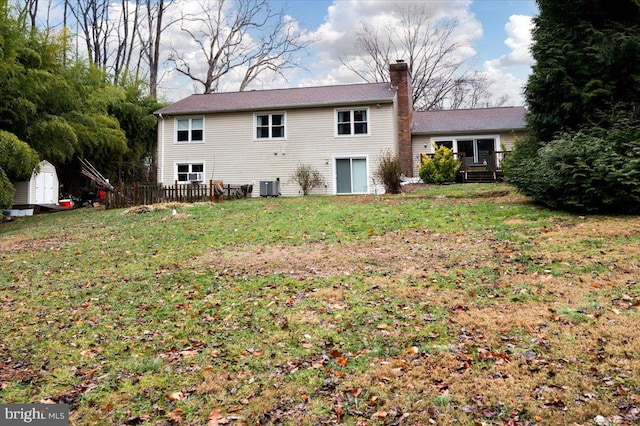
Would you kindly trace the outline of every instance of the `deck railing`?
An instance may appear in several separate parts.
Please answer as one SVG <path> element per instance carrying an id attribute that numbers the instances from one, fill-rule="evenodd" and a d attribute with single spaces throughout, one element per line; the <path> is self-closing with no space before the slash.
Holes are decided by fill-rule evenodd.
<path id="1" fill-rule="evenodd" d="M 481 171 L 488 171 L 497 172 L 502 171 L 502 164 L 506 156 L 512 151 L 494 151 L 492 155 L 488 159 L 487 164 L 481 163 L 476 164 L 474 163 L 468 163 L 465 153 L 454 153 L 454 158 L 457 159 L 460 165 L 459 170 L 460 173 L 464 173 L 469 171 L 473 171 L 473 166 L 478 166 L 476 170 Z M 424 153 L 420 155 L 433 159 L 435 154 L 433 153 Z M 479 166 L 484 166 L 484 168 L 480 167 Z"/>

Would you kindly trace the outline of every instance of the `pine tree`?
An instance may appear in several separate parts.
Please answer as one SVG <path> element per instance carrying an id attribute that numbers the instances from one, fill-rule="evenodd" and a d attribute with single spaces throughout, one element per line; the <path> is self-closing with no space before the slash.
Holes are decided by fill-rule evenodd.
<path id="1" fill-rule="evenodd" d="M 617 0 L 614 5 L 604 0 L 537 0 L 540 13 L 535 19 L 532 53 L 536 62 L 524 93 L 528 105 L 527 124 L 529 136 L 516 144 L 515 150 L 504 164 L 507 180 L 538 201 L 553 207 L 586 211 L 640 212 L 640 162 L 636 157 L 640 152 L 640 140 L 636 139 L 640 125 L 640 0 Z"/>

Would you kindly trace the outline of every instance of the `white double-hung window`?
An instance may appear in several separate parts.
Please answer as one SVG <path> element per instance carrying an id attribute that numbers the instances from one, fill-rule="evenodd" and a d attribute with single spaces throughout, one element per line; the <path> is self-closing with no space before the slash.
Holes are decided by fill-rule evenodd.
<path id="1" fill-rule="evenodd" d="M 180 118 L 176 119 L 176 143 L 196 143 L 203 142 L 204 120 L 201 116 L 197 118 Z"/>
<path id="2" fill-rule="evenodd" d="M 339 136 L 344 136 L 369 135 L 369 112 L 367 108 L 361 108 L 363 109 L 336 110 L 336 134 Z"/>
<path id="3" fill-rule="evenodd" d="M 254 135 L 255 139 L 286 139 L 286 114 L 281 112 L 277 113 L 261 113 L 255 114 L 255 133 Z"/>

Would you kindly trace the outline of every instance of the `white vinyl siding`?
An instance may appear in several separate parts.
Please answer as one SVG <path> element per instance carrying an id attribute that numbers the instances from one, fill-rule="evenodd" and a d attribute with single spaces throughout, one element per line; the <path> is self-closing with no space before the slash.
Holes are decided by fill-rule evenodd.
<path id="1" fill-rule="evenodd" d="M 206 144 L 183 144 L 165 143 L 173 138 L 175 119 L 166 119 L 164 123 L 165 142 L 164 147 L 164 160 L 162 160 L 162 145 L 158 147 L 160 161 L 165 165 L 158 167 L 158 181 L 167 184 L 174 184 L 174 165 L 180 163 L 203 163 L 206 169 L 205 182 L 211 180 L 221 180 L 226 184 L 236 185 L 254 183 L 253 197 L 259 196 L 259 181 L 273 181 L 280 177 L 280 191 L 283 196 L 301 195 L 300 187 L 290 179 L 298 164 L 307 164 L 315 168 L 323 175 L 326 185 L 313 190 L 312 194 L 336 194 L 335 158 L 368 158 L 368 192 L 373 192 L 373 184 L 370 177 L 378 162 L 382 152 L 389 149 L 396 153 L 396 136 L 392 104 L 384 104 L 379 107 L 365 106 L 350 108 L 356 110 L 368 109 L 369 137 L 352 137 L 347 141 L 342 137 L 336 137 L 336 111 L 335 107 L 296 109 L 286 110 L 286 139 L 272 139 L 267 143 L 256 143 L 255 136 L 256 115 L 265 115 L 261 112 L 241 112 L 210 114 L 205 116 L 204 137 Z M 159 123 L 159 136 L 164 131 Z"/>

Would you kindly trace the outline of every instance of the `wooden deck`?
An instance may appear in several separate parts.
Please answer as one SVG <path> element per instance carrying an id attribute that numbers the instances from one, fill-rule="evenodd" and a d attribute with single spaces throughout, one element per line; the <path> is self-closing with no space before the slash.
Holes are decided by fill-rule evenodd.
<path id="1" fill-rule="evenodd" d="M 511 151 L 495 151 L 492 155 L 484 159 L 487 162 L 478 163 L 474 163 L 471 159 L 467 159 L 464 153 L 454 153 L 454 157 L 459 161 L 460 166 L 457 181 L 463 183 L 490 183 L 501 182 L 505 179 L 502 167 L 502 163 L 504 159 Z M 434 154 L 424 154 L 428 157 L 432 158 Z"/>

